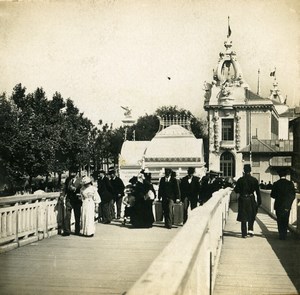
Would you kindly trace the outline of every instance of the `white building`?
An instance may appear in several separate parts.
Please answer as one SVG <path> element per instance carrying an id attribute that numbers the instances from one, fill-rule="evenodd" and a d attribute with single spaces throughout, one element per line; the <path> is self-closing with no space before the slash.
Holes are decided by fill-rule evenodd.
<path id="1" fill-rule="evenodd" d="M 207 112 L 209 140 L 209 169 L 222 171 L 224 177 L 241 177 L 244 164 L 249 163 L 252 165 L 252 174 L 259 180 L 269 181 L 273 182 L 277 178 L 276 167 L 281 166 L 291 166 L 292 141 L 289 138 L 288 126 L 289 118 L 283 115 L 288 111 L 288 107 L 282 97 L 278 88 L 278 84 L 275 77 L 273 87 L 269 98 L 264 98 L 251 91 L 243 76 L 235 51 L 232 50 L 232 42 L 228 40 L 224 43 L 226 51 L 219 54 L 219 60 L 216 68 L 213 74 L 213 79 L 211 83 L 205 83 L 205 95 L 204 108 Z"/>
<path id="2" fill-rule="evenodd" d="M 170 168 L 176 172 L 178 179 L 186 175 L 188 167 L 194 167 L 197 175 L 201 176 L 205 175 L 206 171 L 204 159 L 203 139 L 197 139 L 190 130 L 190 123 L 188 119 L 176 118 L 178 119 L 160 119 L 160 129 L 151 141 L 125 141 L 122 147 L 119 160 L 119 166 L 120 176 L 126 184 L 131 177 L 137 175 L 139 170 L 144 169 L 151 173 L 153 182 L 158 184 L 159 178 L 164 174 L 164 168 Z"/>

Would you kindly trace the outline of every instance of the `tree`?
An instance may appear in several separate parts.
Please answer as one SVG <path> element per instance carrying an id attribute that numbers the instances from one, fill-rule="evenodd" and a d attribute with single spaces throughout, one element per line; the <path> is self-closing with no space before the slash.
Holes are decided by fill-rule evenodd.
<path id="1" fill-rule="evenodd" d="M 22 174 L 20 172 L 18 168 L 14 163 L 13 148 L 17 131 L 17 113 L 15 108 L 11 101 L 7 99 L 6 95 L 4 92 L 0 97 L 0 187 L 6 186 L 7 194 L 14 194 L 14 183 L 15 179 L 20 179 Z"/>

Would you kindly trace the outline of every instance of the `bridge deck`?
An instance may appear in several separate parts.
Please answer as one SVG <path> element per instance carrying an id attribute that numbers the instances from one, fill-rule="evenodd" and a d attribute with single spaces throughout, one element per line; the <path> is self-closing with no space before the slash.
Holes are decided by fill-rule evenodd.
<path id="1" fill-rule="evenodd" d="M 278 240 L 277 226 L 276 221 L 260 209 L 254 226 L 255 236 L 251 238 L 242 239 L 240 232 L 240 223 L 236 221 L 236 212 L 237 204 L 233 203 L 231 207 L 229 218 L 225 227 L 224 240 L 214 292 L 214 295 L 234 294 L 238 295 L 249 294 L 300 294 L 300 242 L 291 233 L 286 241 Z"/>
<path id="2" fill-rule="evenodd" d="M 155 224 L 152 229 L 133 229 L 128 226 L 124 227 L 117 221 L 109 225 L 97 224 L 95 237 L 89 238 L 72 235 L 68 237 L 56 236 L 34 243 L 0 255 L 0 294 L 107 294 L 122 294 L 140 277 L 154 259 L 178 231 L 181 227 L 170 230 L 165 229 L 162 224 Z"/>

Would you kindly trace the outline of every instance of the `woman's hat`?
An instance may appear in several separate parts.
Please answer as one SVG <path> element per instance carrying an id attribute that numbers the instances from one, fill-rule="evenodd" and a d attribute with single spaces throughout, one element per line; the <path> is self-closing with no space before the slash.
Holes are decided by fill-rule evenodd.
<path id="1" fill-rule="evenodd" d="M 88 184 L 92 182 L 91 178 L 87 176 L 85 176 L 84 178 L 83 176 L 82 183 L 84 185 Z"/>

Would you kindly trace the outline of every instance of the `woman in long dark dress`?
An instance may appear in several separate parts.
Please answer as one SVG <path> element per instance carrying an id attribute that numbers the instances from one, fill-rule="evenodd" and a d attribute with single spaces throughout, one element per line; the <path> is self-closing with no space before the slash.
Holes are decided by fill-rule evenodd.
<path id="1" fill-rule="evenodd" d="M 151 183 L 145 180 L 145 176 L 143 170 L 137 175 L 137 180 L 134 185 L 133 195 L 135 198 L 135 203 L 132 208 L 131 217 L 131 222 L 134 227 L 143 228 L 147 228 L 152 227 L 153 221 L 154 223 L 154 218 L 152 208 L 152 204 L 153 200 L 147 197 L 150 190 L 151 192 L 153 187 L 152 187 Z"/>

